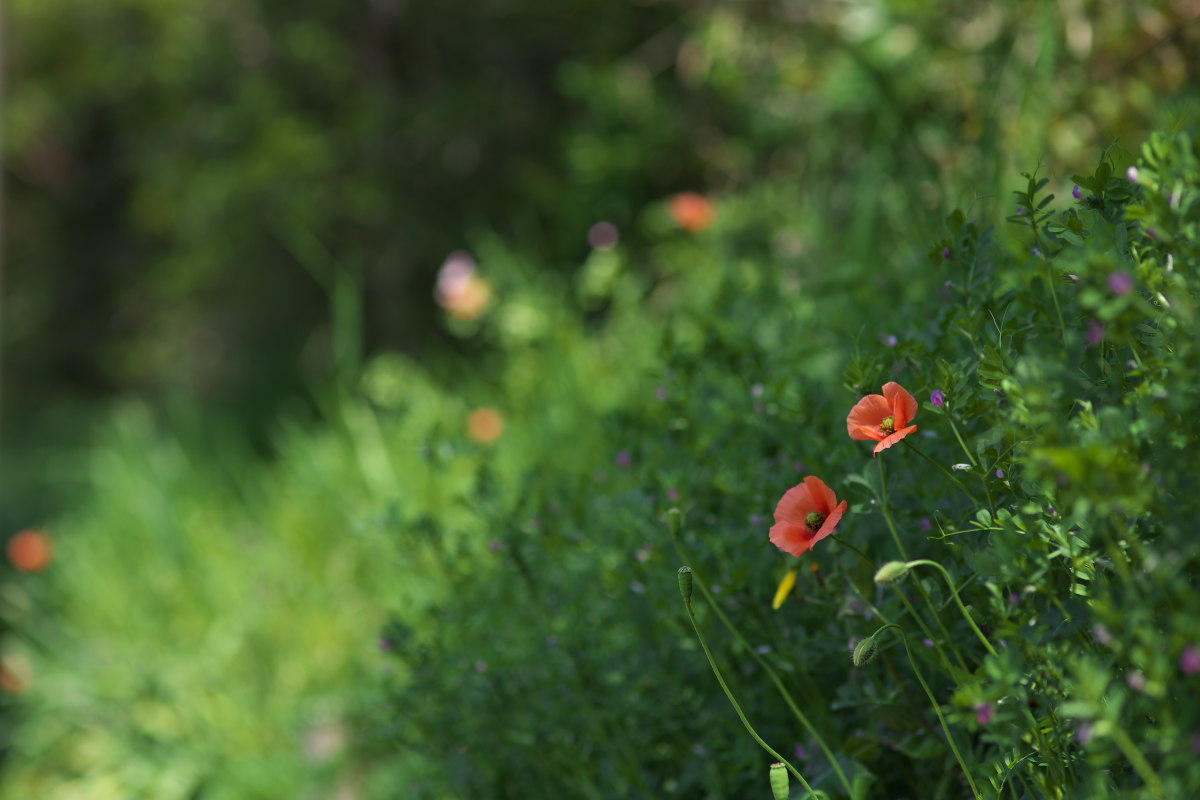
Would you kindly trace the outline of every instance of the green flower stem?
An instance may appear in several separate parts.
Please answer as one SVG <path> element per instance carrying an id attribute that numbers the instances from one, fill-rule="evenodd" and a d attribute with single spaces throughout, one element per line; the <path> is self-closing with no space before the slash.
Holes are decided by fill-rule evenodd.
<path id="1" fill-rule="evenodd" d="M 958 486 L 958 487 L 970 501 L 972 505 L 979 506 L 979 503 L 961 481 L 943 466 L 926 454 L 908 438 L 904 438 L 903 443 L 940 471 L 954 483 Z"/>
<path id="2" fill-rule="evenodd" d="M 908 562 L 909 567 L 924 565 L 933 566 L 941 572 L 961 613 L 986 649 L 991 655 L 996 655 L 997 651 L 984 635 L 971 616 L 962 602 L 949 572 L 937 562 L 923 559 Z"/>
<path id="3" fill-rule="evenodd" d="M 887 526 L 904 560 L 908 561 L 909 557 L 890 514 L 883 463 L 881 459 L 877 459 L 880 479 L 880 507 Z M 912 605 L 901 588 L 897 586 L 896 591 L 900 598 L 927 638 L 933 641 L 947 671 L 950 672 L 950 664 L 941 645 Z M 949 643 L 953 641 L 943 623 L 934 604 L 920 581 L 916 581 L 916 587 L 933 615 L 935 620 L 945 639 Z M 966 669 L 965 661 L 956 648 L 952 649 L 961 668 Z"/>
<path id="4" fill-rule="evenodd" d="M 980 792 L 975 783 L 970 770 L 967 766 L 950 731 L 939 704 L 921 673 L 907 640 L 907 636 L 902 628 L 894 623 L 888 623 L 874 635 L 878 636 L 888 629 L 895 629 L 901 640 L 914 673 L 924 690 L 939 721 L 952 751 L 969 784 L 975 800 L 983 800 L 983 796 Z"/>
<path id="5" fill-rule="evenodd" d="M 912 567 L 926 565 L 934 567 L 940 571 L 953 597 L 963 616 L 985 648 L 992 655 L 997 655 L 997 651 L 979 628 L 963 604 L 955 586 L 952 577 L 946 569 L 938 563 L 930 560 L 922 559 L 908 562 L 907 566 Z M 1042 734 L 1040 726 L 1027 707 L 1023 709 L 1032 732 L 1039 742 L 1040 751 L 1047 754 L 1051 749 Z M 1062 781 L 1066 781 L 1065 768 L 1060 758 L 1057 758 Z"/>
<path id="6" fill-rule="evenodd" d="M 710 666 L 720 685 L 729 700 L 742 723 L 755 741 L 778 762 L 783 763 L 788 769 L 800 782 L 808 792 L 809 799 L 819 797 L 798 770 L 788 761 L 765 742 L 756 732 L 743 712 L 725 681 L 698 626 L 691 603 L 685 601 L 685 606 L 690 621 Z M 696 583 L 703 585 L 698 579 Z"/>
<path id="7" fill-rule="evenodd" d="M 1161 798 L 1166 798 L 1165 790 L 1161 780 L 1153 768 L 1145 758 L 1141 751 L 1125 731 L 1114 722 L 1110 731 L 1114 741 L 1152 793 Z"/>
<path id="8" fill-rule="evenodd" d="M 708 603 L 717 615 L 726 628 L 735 638 L 752 656 L 767 675 L 784 699 L 786 704 L 805 730 L 816 742 L 830 763 L 844 789 L 850 797 L 854 795 L 851 783 L 824 738 L 801 709 L 776 672 L 764 658 L 749 643 L 724 612 L 709 591 L 703 581 L 694 578 L 694 586 L 698 587 Z M 677 531 L 673 527 L 673 544 L 681 561 L 687 562 Z"/>
<path id="9" fill-rule="evenodd" d="M 971 463 L 975 468 L 979 470 L 979 477 L 987 500 L 988 506 L 994 516 L 995 512 L 995 508 L 987 482 L 987 478 L 974 454 L 967 446 L 961 435 L 950 408 L 949 403 L 945 409 L 945 415 L 951 427 L 953 434 Z"/>
<path id="10" fill-rule="evenodd" d="M 1049 291 L 1052 298 L 1057 320 L 1064 345 L 1067 341 L 1067 335 L 1063 316 L 1057 295 L 1057 290 L 1055 286 L 1050 259 L 1044 255 L 1045 251 L 1041 250 L 1046 268 L 1046 278 Z M 1038 237 L 1039 249 L 1041 244 L 1040 236 Z M 1035 227 L 1035 236 L 1037 235 Z"/>

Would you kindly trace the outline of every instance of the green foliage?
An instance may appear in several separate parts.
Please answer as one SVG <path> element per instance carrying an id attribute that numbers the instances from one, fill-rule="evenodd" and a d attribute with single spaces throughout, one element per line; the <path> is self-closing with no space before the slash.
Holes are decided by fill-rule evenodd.
<path id="1" fill-rule="evenodd" d="M 1196 394 L 1197 143 L 1175 131 L 1150 138 L 1130 182 L 1125 150 L 1111 146 L 1092 173 L 1062 184 L 1095 134 L 1129 118 L 1133 142 L 1193 80 L 1189 27 L 1131 54 L 1129 30 L 1171 30 L 1171 4 L 883 6 L 745 4 L 701 11 L 664 5 L 611 12 L 581 0 L 548 15 L 534 3 L 513 3 L 448 35 L 455 4 L 205 8 L 184 3 L 114 3 L 99 9 L 64 1 L 15 5 L 28 29 L 13 63 L 26 76 L 5 116 L 15 166 L 13 326 L 18 369 L 52 371 L 87 333 L 107 355 L 85 365 L 119 386 L 161 382 L 207 402 L 236 372 L 273 394 L 311 363 L 324 429 L 273 428 L 271 461 L 243 454 L 236 436 L 167 434 L 138 409 L 118 414 L 92 449 L 56 459 L 55 472 L 86 487 L 75 509 L 52 522 L 57 559 L 47 573 L 2 575 L 3 657 L 30 667 L 5 765 L 3 796 L 305 797 L 734 797 L 766 792 L 768 758 L 744 732 L 695 640 L 672 576 L 682 562 L 693 568 L 695 619 L 748 722 L 824 796 L 887 800 L 898 796 L 1015 798 L 1186 797 L 1197 792 L 1194 585 Z M 445 251 L 469 245 L 495 295 L 479 319 L 446 319 L 444 341 L 468 357 L 418 364 L 375 347 L 412 343 L 436 312 L 426 289 Z M 777 584 L 797 563 L 768 544 L 769 512 L 805 474 L 821 475 L 850 507 L 837 535 L 805 556 L 790 600 L 772 612 Z M 842 431 L 849 407 L 893 379 L 920 398 L 919 431 L 875 459 Z M 140 308 L 115 341 L 60 324 L 65 268 L 129 264 L 137 276 L 80 290 L 99 314 Z M 689 233 L 673 223 L 661 196 L 700 183 L 725 186 L 713 227 Z M 471 440 L 468 413 L 496 406 L 506 425 L 494 444 Z M 603 215 L 621 225 L 620 246 L 585 251 L 583 231 Z M 158 69 L 110 58 L 112 38 L 128 34 Z M 1051 148 L 1001 210 L 988 193 Z M 872 578 L 898 557 L 916 563 L 889 588 Z M 111 251 L 97 247 L 81 220 L 115 233 Z M 938 226 L 950 199 L 981 196 Z M 300 266 L 315 286 L 286 293 Z"/>

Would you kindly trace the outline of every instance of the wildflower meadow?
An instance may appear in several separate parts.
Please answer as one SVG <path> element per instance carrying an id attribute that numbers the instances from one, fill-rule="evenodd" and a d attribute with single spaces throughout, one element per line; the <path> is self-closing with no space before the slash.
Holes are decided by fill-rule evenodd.
<path id="1" fill-rule="evenodd" d="M 1200 489 L 1200 76 L 1200 20 L 1189 3 L 961 2 L 939 9 L 899 2 L 725 3 L 502 0 L 478 9 L 434 3 L 298 4 L 48 0 L 11 4 L 4 130 L 5 338 L 0 356 L 0 799 L 318 800 L 730 799 L 819 800 L 1189 800 L 1200 797 Z"/>

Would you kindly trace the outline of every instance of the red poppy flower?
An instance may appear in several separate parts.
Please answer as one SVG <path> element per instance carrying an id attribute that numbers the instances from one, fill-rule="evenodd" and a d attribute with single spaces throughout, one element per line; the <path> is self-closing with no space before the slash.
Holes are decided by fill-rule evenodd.
<path id="1" fill-rule="evenodd" d="M 878 442 L 874 449 L 874 454 L 889 448 L 911 433 L 917 430 L 917 426 L 909 424 L 918 411 L 918 404 L 914 397 L 896 382 L 890 382 L 883 386 L 883 395 L 867 395 L 856 404 L 847 417 L 849 437 L 856 440 L 873 440 Z"/>
<path id="2" fill-rule="evenodd" d="M 669 206 L 669 211 L 672 218 L 678 226 L 690 232 L 699 232 L 708 228 L 716 218 L 716 208 L 713 202 L 704 196 L 695 192 L 683 192 L 672 197 Z"/>
<path id="3" fill-rule="evenodd" d="M 789 490 L 780 501 L 774 513 L 775 523 L 770 530 L 770 541 L 785 552 L 797 557 L 812 549 L 815 544 L 833 533 L 849 505 L 845 500 L 839 504 L 834 492 L 818 477 L 807 476 L 802 483 Z"/>

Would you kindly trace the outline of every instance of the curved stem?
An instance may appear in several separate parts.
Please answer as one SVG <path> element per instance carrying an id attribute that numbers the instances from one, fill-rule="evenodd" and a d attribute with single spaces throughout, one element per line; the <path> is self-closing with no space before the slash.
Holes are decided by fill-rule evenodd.
<path id="1" fill-rule="evenodd" d="M 940 471 L 953 482 L 957 485 L 960 490 L 965 494 L 973 505 L 978 506 L 978 502 L 960 480 L 939 463 L 926 454 L 918 447 L 907 438 L 902 441 L 911 449 Z"/>
<path id="2" fill-rule="evenodd" d="M 749 643 L 720 607 L 703 582 L 695 577 L 694 582 L 726 628 L 756 661 L 768 676 L 793 714 L 816 743 L 829 761 L 839 780 L 849 796 L 853 796 L 853 788 L 836 757 L 822 736 L 801 709 L 776 672 L 770 665 Z M 674 536 L 673 541 L 676 552 L 682 561 L 687 561 L 678 537 Z"/>
<path id="3" fill-rule="evenodd" d="M 992 656 L 998 653 L 979 628 L 962 602 L 949 572 L 937 562 L 923 559 L 908 562 L 909 567 L 924 565 L 933 566 L 941 572 L 961 613 L 986 649 Z"/>
<path id="4" fill-rule="evenodd" d="M 882 460 L 878 460 L 881 492 L 880 497 L 880 507 L 887 526 L 904 560 L 908 561 L 908 555 L 891 517 L 888 502 L 885 476 Z M 914 608 L 901 588 L 897 586 L 896 590 L 902 601 L 927 638 L 933 642 L 949 673 L 950 664 L 942 647 Z M 921 581 L 915 581 L 918 591 L 933 614 L 934 618 L 946 641 L 950 644 L 952 640 Z M 955 647 L 954 652 L 960 666 L 965 670 L 965 662 Z"/>
<path id="5" fill-rule="evenodd" d="M 777 761 L 783 763 L 800 782 L 808 792 L 811 799 L 817 797 L 816 793 L 797 769 L 788 761 L 765 742 L 756 732 L 743 712 L 725 681 L 698 626 L 691 604 L 685 603 L 689 619 L 700 643 L 710 666 L 720 685 L 741 721 L 754 740 Z"/>
<path id="6" fill-rule="evenodd" d="M 893 623 L 882 627 L 875 635 L 880 635 L 884 630 L 895 629 L 900 637 L 905 649 L 909 661 L 914 673 L 925 692 L 942 727 L 944 734 L 959 765 L 963 772 L 976 800 L 982 800 L 982 796 L 974 781 L 970 770 L 967 766 L 951 734 L 946 720 L 936 699 L 924 678 L 910 649 L 905 632 L 900 626 Z"/>

